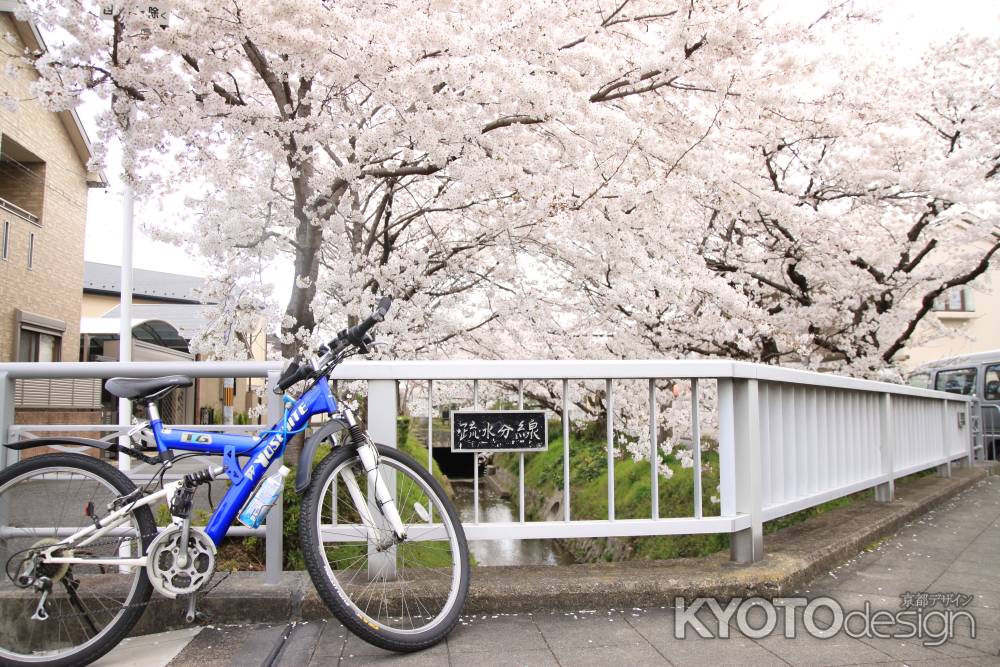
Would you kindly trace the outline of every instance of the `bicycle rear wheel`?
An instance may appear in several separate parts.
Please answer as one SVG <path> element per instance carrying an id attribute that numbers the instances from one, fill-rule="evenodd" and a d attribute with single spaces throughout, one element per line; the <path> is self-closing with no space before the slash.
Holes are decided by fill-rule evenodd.
<path id="1" fill-rule="evenodd" d="M 302 503 L 300 518 L 300 538 L 307 567 L 321 598 L 340 621 L 360 638 L 384 649 L 403 652 L 428 648 L 443 639 L 457 622 L 467 596 L 470 576 L 467 542 L 458 516 L 440 483 L 412 458 L 392 448 L 376 445 L 380 456 L 379 472 L 394 494 L 397 508 L 407 531 L 407 540 L 385 549 L 392 531 L 375 504 L 356 452 L 348 446 L 334 451 L 318 465 Z M 347 487 L 349 474 L 354 477 L 377 525 L 372 532 L 365 528 Z"/>
<path id="2" fill-rule="evenodd" d="M 32 457 L 0 472 L 0 613 L 0 665 L 78 665 L 92 662 L 115 646 L 130 631 L 142 613 L 152 591 L 144 568 L 113 565 L 32 563 L 32 557 L 109 513 L 108 505 L 137 488 L 121 471 L 92 457 L 76 454 L 54 454 Z M 148 506 L 134 511 L 127 523 L 89 545 L 61 550 L 55 554 L 65 557 L 92 558 L 141 557 L 157 529 Z M 43 606 L 39 607 L 43 592 L 28 582 L 45 578 L 50 591 Z"/>

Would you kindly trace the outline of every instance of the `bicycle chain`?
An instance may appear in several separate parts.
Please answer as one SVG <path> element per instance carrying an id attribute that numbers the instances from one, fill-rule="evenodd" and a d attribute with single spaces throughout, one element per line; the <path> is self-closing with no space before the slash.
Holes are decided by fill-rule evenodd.
<path id="1" fill-rule="evenodd" d="M 228 578 L 234 571 L 226 571 L 224 576 L 212 586 L 211 584 L 220 570 L 215 569 L 211 576 L 199 590 L 194 593 L 194 595 L 200 595 L 204 598 Z M 125 539 L 121 538 L 95 542 L 86 546 L 109 546 L 114 545 L 120 547 L 123 543 L 137 539 L 136 535 Z M 133 603 L 120 605 L 121 610 L 126 610 L 134 608 L 141 608 L 153 603 L 155 597 L 151 594 L 150 598 L 141 603 Z M 83 616 L 85 612 L 78 612 L 74 614 L 49 615 L 46 620 L 58 620 L 64 618 L 70 618 Z M 141 538 L 151 537 L 155 537 L 158 533 L 140 535 Z"/>

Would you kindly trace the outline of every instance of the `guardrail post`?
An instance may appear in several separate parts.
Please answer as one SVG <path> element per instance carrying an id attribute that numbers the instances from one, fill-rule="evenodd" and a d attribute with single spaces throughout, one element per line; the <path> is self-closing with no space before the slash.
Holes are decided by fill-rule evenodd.
<path id="1" fill-rule="evenodd" d="M 8 444 L 12 439 L 10 430 L 14 422 L 15 402 L 15 380 L 6 372 L 0 372 L 0 444 Z M 5 447 L 0 447 L 0 471 L 16 461 L 17 453 L 13 450 L 9 450 Z"/>
<path id="2" fill-rule="evenodd" d="M 283 499 L 280 494 L 275 504 L 269 512 L 266 520 L 265 531 L 266 538 L 265 547 L 265 585 L 276 585 L 280 583 L 283 567 Z M 267 413 L 266 420 L 267 426 L 279 423 L 284 413 L 281 395 L 275 394 L 274 389 L 280 376 L 280 371 L 268 371 L 265 391 L 267 396 Z M 276 463 L 279 468 L 284 462 L 280 459 Z"/>
<path id="3" fill-rule="evenodd" d="M 397 447 L 397 389 L 395 380 L 369 380 L 368 385 L 368 401 L 367 405 L 368 433 L 374 442 L 392 447 Z M 373 580 L 377 576 L 386 576 L 390 581 L 395 577 L 396 555 L 396 548 L 379 553 L 373 545 L 369 543 L 368 562 L 369 579 Z M 384 480 L 394 498 L 396 480 L 394 474 Z M 370 498 L 374 508 L 374 499 Z M 372 490 L 368 489 L 371 497 Z"/>
<path id="4" fill-rule="evenodd" d="M 720 379 L 718 383 L 720 427 L 720 474 L 723 516 L 749 515 L 751 523 L 750 527 L 731 534 L 731 560 L 746 564 L 760 561 L 763 557 L 763 532 L 761 480 L 759 389 L 757 380 L 729 380 Z"/>
<path id="5" fill-rule="evenodd" d="M 875 501 L 882 503 L 890 503 L 894 498 L 894 432 L 892 426 L 892 418 L 891 395 L 883 392 L 880 403 L 880 432 L 879 436 L 882 473 L 888 475 L 887 481 L 875 487 Z"/>
<path id="6" fill-rule="evenodd" d="M 951 456 L 948 437 L 948 400 L 940 401 L 941 409 L 941 428 L 942 450 L 944 456 L 949 457 Z M 938 466 L 937 471 L 938 476 L 947 478 L 951 478 L 951 458 Z"/>

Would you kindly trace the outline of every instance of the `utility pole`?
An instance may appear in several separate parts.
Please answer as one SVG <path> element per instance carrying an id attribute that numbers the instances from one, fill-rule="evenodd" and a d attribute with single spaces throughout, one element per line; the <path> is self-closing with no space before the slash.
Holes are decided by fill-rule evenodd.
<path id="1" fill-rule="evenodd" d="M 134 203 L 134 193 L 125 142 L 132 116 L 131 110 L 125 122 L 122 145 L 124 193 L 123 204 L 120 298 L 119 361 L 125 363 L 132 362 L 132 324 L 133 259 Z M 130 445 L 129 438 L 125 433 L 131 426 L 132 416 L 131 401 L 124 399 L 118 399 L 118 427 L 124 431 L 119 436 L 119 445 L 126 446 Z M 158 2 L 148 2 L 140 11 L 150 18 L 155 19 L 161 28 L 166 28 L 169 23 L 169 13 L 167 7 Z M 102 19 L 110 22 L 123 21 L 123 7 L 119 2 L 102 2 L 101 9 Z M 119 456 L 119 469 L 127 472 L 130 468 L 130 459 L 126 456 Z M 115 105 L 115 96 L 113 93 L 111 102 L 113 113 Z"/>
<path id="2" fill-rule="evenodd" d="M 134 201 L 134 193 L 127 169 L 123 173 L 124 187 L 120 289 L 120 320 L 119 343 L 119 361 L 125 363 L 132 362 L 132 327 L 133 257 Z M 131 401 L 127 399 L 118 399 L 118 424 L 120 429 L 128 430 L 131 426 L 132 410 Z M 119 468 L 124 471 L 130 470 L 130 460 L 128 456 L 119 456 Z M 119 434 L 119 445 L 129 446 L 129 437 L 125 432 Z"/>

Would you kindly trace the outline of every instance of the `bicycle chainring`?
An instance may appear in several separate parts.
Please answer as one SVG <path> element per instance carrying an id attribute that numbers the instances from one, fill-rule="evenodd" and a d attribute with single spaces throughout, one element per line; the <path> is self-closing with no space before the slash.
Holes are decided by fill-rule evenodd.
<path id="1" fill-rule="evenodd" d="M 214 543 L 201 529 L 191 527 L 188 539 L 188 563 L 182 567 L 180 550 L 181 534 L 181 527 L 174 526 L 157 535 L 148 550 L 147 573 L 154 588 L 163 595 L 172 599 L 178 596 L 195 593 L 209 581 L 214 573 L 216 561 L 216 549 Z"/>

